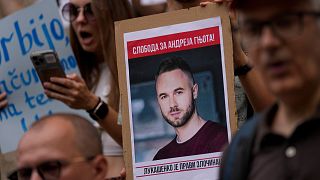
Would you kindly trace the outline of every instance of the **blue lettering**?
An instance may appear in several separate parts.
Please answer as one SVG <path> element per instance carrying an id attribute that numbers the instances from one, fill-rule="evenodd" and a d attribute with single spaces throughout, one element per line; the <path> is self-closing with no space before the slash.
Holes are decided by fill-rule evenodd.
<path id="1" fill-rule="evenodd" d="M 49 34 L 48 29 L 46 25 L 47 24 L 42 24 L 41 26 L 47 41 L 50 49 L 55 50 L 55 48 L 51 38 Z M 43 15 L 42 13 L 39 17 L 39 20 L 42 20 L 43 19 Z"/>
<path id="2" fill-rule="evenodd" d="M 77 68 L 77 62 L 74 56 L 72 55 L 70 55 L 67 59 L 67 60 L 63 58 L 61 58 L 60 62 L 62 66 L 64 71 L 69 71 L 69 70 Z"/>
<path id="3" fill-rule="evenodd" d="M 9 38 L 1 38 L 1 46 L 3 53 L 3 57 L 4 55 L 5 62 L 8 62 L 10 59 L 8 51 L 6 44 L 6 43 L 11 41 L 13 37 L 13 33 L 11 33 Z M 1 62 L 2 58 L 0 55 L 0 64 L 1 66 Z"/>
<path id="4" fill-rule="evenodd" d="M 37 33 L 36 29 L 35 27 L 32 31 L 32 35 L 34 39 L 35 44 L 41 47 L 45 44 L 44 43 L 40 41 L 40 40 Z M 30 25 L 33 25 L 34 23 L 34 19 L 31 19 L 30 21 Z"/>
<path id="5" fill-rule="evenodd" d="M 0 121 L 3 122 L 5 120 L 9 119 L 9 116 L 7 111 L 6 108 L 1 110 L 0 111 Z"/>
<path id="6" fill-rule="evenodd" d="M 60 60 L 60 64 L 61 64 L 64 71 L 69 70 L 69 66 L 67 62 L 64 58 L 61 58 Z"/>
<path id="7" fill-rule="evenodd" d="M 20 76 L 22 83 L 26 86 L 30 85 L 32 81 L 31 82 L 31 77 L 30 70 L 27 70 L 27 74 L 26 72 L 27 76 L 27 80 L 22 72 L 20 75 Z"/>
<path id="8" fill-rule="evenodd" d="M 17 109 L 15 105 L 13 104 L 9 104 L 7 108 L 9 110 L 9 114 L 11 117 L 18 116 L 22 114 L 22 111 L 20 110 L 21 111 L 17 110 Z"/>
<path id="9" fill-rule="evenodd" d="M 36 121 L 40 120 L 39 115 L 37 113 L 34 117 L 35 122 Z"/>
<path id="10" fill-rule="evenodd" d="M 29 96 L 28 92 L 26 92 L 24 93 L 25 97 L 25 101 L 29 107 L 30 109 L 34 109 L 36 106 L 36 105 L 33 101 L 33 100 L 35 97 L 33 96 Z"/>
<path id="11" fill-rule="evenodd" d="M 53 19 L 50 24 L 50 29 L 53 35 L 53 36 L 56 40 L 60 40 L 64 39 L 64 31 L 63 26 L 59 20 L 57 19 Z M 58 32 L 56 31 L 56 27 L 60 29 L 57 29 L 60 31 Z"/>
<path id="12" fill-rule="evenodd" d="M 42 93 L 39 94 L 34 96 L 31 95 L 30 96 L 26 90 L 24 94 L 25 98 L 25 101 L 29 108 L 33 109 L 37 107 L 38 106 L 42 106 L 50 102 L 52 101 L 46 97 L 48 96 L 46 96 Z"/>
<path id="13" fill-rule="evenodd" d="M 17 75 L 15 74 L 16 70 L 16 69 L 15 67 L 12 71 L 8 71 L 9 78 L 10 77 L 12 76 L 10 83 L 11 87 L 15 90 L 17 90 L 21 88 L 21 86 L 19 83 L 18 85 L 16 80 L 19 80 Z"/>
<path id="14" fill-rule="evenodd" d="M 25 77 L 25 73 L 20 72 L 22 73 L 20 73 L 20 78 L 24 86 L 29 86 L 32 82 L 32 77 L 35 83 L 37 83 L 39 82 L 39 79 L 36 72 L 34 68 L 32 70 L 31 68 L 31 72 L 29 68 L 26 73 L 27 77 Z M 31 74 L 32 72 L 32 76 Z"/>
<path id="15" fill-rule="evenodd" d="M 69 37 L 67 36 L 66 35 L 65 42 L 65 46 L 67 47 L 69 45 L 70 41 Z"/>
<path id="16" fill-rule="evenodd" d="M 28 131 L 28 130 L 25 118 L 22 118 L 20 122 L 22 129 L 24 133 Z"/>
<path id="17" fill-rule="evenodd" d="M 22 111 L 17 109 L 15 105 L 16 104 L 8 104 L 8 106 L 4 109 L 0 111 L 0 121 L 8 120 L 10 118 L 21 115 L 22 113 Z"/>
<path id="18" fill-rule="evenodd" d="M 31 85 L 32 83 L 36 84 L 40 82 L 36 72 L 35 69 L 29 69 L 25 72 L 20 72 L 20 74 L 17 74 L 16 69 L 17 68 L 13 68 L 10 72 L 10 70 L 7 72 L 9 79 L 0 81 L 0 89 L 1 89 L 7 93 L 9 95 L 10 95 L 15 91 L 16 91 L 22 88 L 23 87 L 27 87 Z"/>
<path id="19" fill-rule="evenodd" d="M 20 49 L 21 55 L 23 56 L 29 53 L 32 49 L 34 44 L 38 47 L 42 47 L 46 44 L 48 44 L 49 48 L 55 50 L 55 46 L 53 40 L 66 40 L 66 44 L 69 45 L 69 39 L 65 35 L 64 29 L 62 23 L 57 18 L 53 18 L 47 26 L 46 22 L 42 23 L 39 30 L 37 29 L 39 22 L 32 18 L 29 22 L 30 27 L 35 26 L 30 32 L 26 32 L 21 29 L 19 21 L 14 21 L 13 26 L 14 24 L 14 31 L 7 37 L 1 37 L 0 42 L 2 53 L 0 50 L 0 65 L 5 62 L 10 62 L 10 54 L 8 50 L 8 44 L 16 39 Z M 45 16 L 41 13 L 38 17 L 38 21 L 43 21 Z M 43 34 L 38 34 L 41 32 Z"/>
<path id="20" fill-rule="evenodd" d="M 0 84 L 2 88 L 0 89 L 2 89 L 9 95 L 10 95 L 14 92 L 13 91 L 9 89 L 7 85 L 5 80 L 1 80 L 3 81 L 0 81 Z"/>
<path id="21" fill-rule="evenodd" d="M 35 69 L 33 67 L 31 71 L 32 71 L 33 78 L 34 76 L 35 83 L 38 83 L 39 82 L 39 78 L 37 73 Z"/>
<path id="22" fill-rule="evenodd" d="M 46 104 L 51 100 L 47 98 L 48 97 L 43 94 L 38 94 L 40 95 L 36 96 L 36 100 L 38 105 L 44 105 Z"/>
<path id="23" fill-rule="evenodd" d="M 72 55 L 68 57 L 68 62 L 71 67 L 72 68 L 76 68 L 77 66 L 77 62 L 74 56 L 73 57 Z"/>
<path id="24" fill-rule="evenodd" d="M 15 27 L 15 31 L 16 31 L 19 43 L 21 52 L 23 56 L 24 55 L 26 54 L 31 50 L 32 46 L 32 36 L 28 33 L 27 33 L 23 35 L 22 35 L 18 21 L 15 21 L 14 25 Z M 26 49 L 26 47 L 28 44 L 29 46 Z M 25 41 L 26 39 L 26 43 L 25 45 Z"/>

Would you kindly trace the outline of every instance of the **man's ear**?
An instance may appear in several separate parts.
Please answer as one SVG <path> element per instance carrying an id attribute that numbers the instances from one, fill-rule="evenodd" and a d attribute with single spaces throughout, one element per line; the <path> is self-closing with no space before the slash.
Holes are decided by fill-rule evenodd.
<path id="1" fill-rule="evenodd" d="M 94 176 L 95 180 L 104 180 L 106 176 L 107 172 L 108 165 L 106 160 L 104 156 L 102 155 L 97 155 L 93 161 L 92 162 L 93 167 L 95 172 Z"/>
<path id="2" fill-rule="evenodd" d="M 197 99 L 198 93 L 198 85 L 199 84 L 195 83 L 192 88 L 192 92 L 193 94 L 194 100 Z"/>

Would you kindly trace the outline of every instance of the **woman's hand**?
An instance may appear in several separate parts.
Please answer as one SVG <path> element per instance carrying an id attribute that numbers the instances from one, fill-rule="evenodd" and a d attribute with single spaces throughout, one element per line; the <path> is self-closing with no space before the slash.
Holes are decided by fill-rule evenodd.
<path id="1" fill-rule="evenodd" d="M 126 179 L 126 170 L 127 169 L 123 168 L 120 173 L 120 176 L 124 179 Z"/>
<path id="2" fill-rule="evenodd" d="M 216 4 L 221 4 L 226 3 L 226 4 L 229 9 L 232 1 L 233 0 L 209 0 L 205 1 L 202 1 L 200 4 L 201 7 L 205 7 L 207 4 L 218 3 Z"/>
<path id="3" fill-rule="evenodd" d="M 6 98 L 6 94 L 7 93 L 3 92 L 1 93 L 0 94 L 0 110 L 6 107 L 8 103 L 7 99 Z"/>
<path id="4" fill-rule="evenodd" d="M 50 82 L 45 82 L 44 85 L 45 89 L 45 93 L 48 97 L 62 101 L 64 103 L 70 107 L 76 109 L 80 109 L 89 110 L 94 108 L 98 102 L 99 101 L 98 97 L 93 94 L 88 88 L 84 80 L 76 74 L 71 74 L 66 76 L 68 77 L 66 78 L 52 77 L 50 78 Z"/>

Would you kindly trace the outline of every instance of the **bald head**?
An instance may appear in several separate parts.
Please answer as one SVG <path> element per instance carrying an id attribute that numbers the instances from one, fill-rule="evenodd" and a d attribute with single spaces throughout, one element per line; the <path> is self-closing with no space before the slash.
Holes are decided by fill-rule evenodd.
<path id="1" fill-rule="evenodd" d="M 100 136 L 96 128 L 87 120 L 80 116 L 71 114 L 53 114 L 55 115 L 46 116 L 37 121 L 33 123 L 30 129 L 21 140 L 23 143 L 24 138 L 30 135 L 51 133 L 49 132 L 53 131 L 57 133 L 57 138 L 64 138 L 64 136 L 69 136 L 70 140 L 76 148 L 82 155 L 87 157 L 99 154 L 102 154 L 102 145 Z M 60 140 L 63 141 L 63 139 Z"/>
<path id="2" fill-rule="evenodd" d="M 102 147 L 99 134 L 96 128 L 89 122 L 80 116 L 68 114 L 56 114 L 41 118 L 41 119 L 33 124 L 28 132 L 24 134 L 18 145 L 18 169 L 20 169 L 17 173 L 21 172 L 21 173 L 25 172 L 26 179 L 41 179 L 46 178 L 40 176 L 53 176 L 53 174 L 46 169 L 42 169 L 41 173 L 35 169 L 38 167 L 48 163 L 55 164 L 54 168 L 54 177 L 60 180 L 104 180 L 107 170 L 107 163 L 102 153 Z"/>

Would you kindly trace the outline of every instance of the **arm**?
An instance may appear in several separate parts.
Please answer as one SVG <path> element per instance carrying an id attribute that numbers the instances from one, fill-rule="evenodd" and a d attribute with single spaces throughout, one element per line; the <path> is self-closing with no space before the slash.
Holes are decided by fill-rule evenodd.
<path id="1" fill-rule="evenodd" d="M 275 99 L 273 95 L 269 92 L 264 83 L 260 75 L 254 67 L 246 74 L 242 75 L 239 76 L 240 81 L 253 108 L 255 112 L 260 112 L 274 103 Z M 238 56 L 234 56 L 234 62 L 235 68 L 239 67 L 243 65 L 248 64 L 248 61 L 246 56 L 242 50 L 240 51 L 242 52 L 238 52 Z"/>
<path id="2" fill-rule="evenodd" d="M 263 80 L 260 75 L 254 67 L 247 73 L 239 76 L 240 81 L 253 108 L 255 112 L 260 112 L 262 111 L 273 104 L 275 100 L 275 97 L 269 92 L 264 83 Z M 240 39 L 238 31 L 234 30 L 236 31 L 233 31 L 233 41 L 234 63 L 234 68 L 237 68 L 242 66 L 246 64 L 250 64 L 246 55 L 242 49 L 240 43 Z M 232 11 L 230 11 L 230 13 L 231 23 L 234 29 L 235 29 L 237 21 L 236 20 L 236 12 Z"/>
<path id="3" fill-rule="evenodd" d="M 268 91 L 262 79 L 258 73 L 257 72 L 255 68 L 251 68 L 253 69 L 246 74 L 242 75 L 239 76 L 240 81 L 253 108 L 255 112 L 259 112 L 270 106 L 270 105 L 274 103 L 275 99 L 273 95 Z M 233 38 L 234 68 L 236 68 L 242 66 L 246 64 L 249 64 L 247 57 L 243 51 L 241 47 L 239 39 L 239 35 L 237 31 L 233 31 Z M 237 23 L 236 19 L 236 12 L 231 10 L 229 12 L 232 27 L 235 28 Z M 214 0 L 215 3 L 221 4 L 225 2 L 228 7 L 230 6 L 231 1 L 229 0 Z M 204 2 L 200 4 L 202 7 L 206 6 L 209 2 Z"/>
<path id="4" fill-rule="evenodd" d="M 109 111 L 106 117 L 100 121 L 98 121 L 98 122 L 102 128 L 106 130 L 115 141 L 121 146 L 123 146 L 122 141 L 122 126 L 118 124 L 118 115 L 119 113 L 114 110 L 111 106 L 107 106 L 109 107 Z"/>
<path id="5" fill-rule="evenodd" d="M 45 93 L 48 97 L 62 101 L 64 103 L 70 107 L 76 109 L 90 110 L 95 108 L 99 101 L 99 97 L 93 94 L 88 88 L 82 78 L 75 74 L 67 75 L 67 78 L 60 78 L 54 77 L 50 78 L 50 82 L 45 82 L 44 85 L 45 89 Z M 117 124 L 118 118 L 118 113 L 112 107 L 108 105 L 109 112 L 105 118 L 97 122 L 99 123 L 101 127 L 105 129 L 116 142 L 122 146 L 122 126 Z"/>

